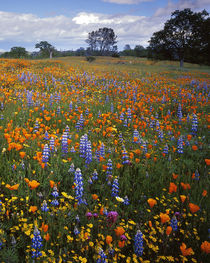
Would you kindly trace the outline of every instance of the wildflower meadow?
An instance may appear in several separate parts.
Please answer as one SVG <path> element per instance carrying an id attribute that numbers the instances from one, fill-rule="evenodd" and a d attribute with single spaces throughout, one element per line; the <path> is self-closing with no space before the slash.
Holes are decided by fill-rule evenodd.
<path id="1" fill-rule="evenodd" d="M 0 262 L 77 262 L 116 263 L 142 262 L 146 263 L 163 262 L 208 262 L 210 250 L 209 173 L 210 157 L 208 153 L 209 111 L 210 79 L 208 73 L 185 71 L 145 72 L 141 74 L 137 71 L 128 69 L 133 66 L 124 64 L 121 71 L 107 70 L 107 64 L 103 72 L 97 69 L 100 65 L 91 66 L 84 60 L 85 70 L 58 60 L 25 60 L 1 59 L 0 64 Z"/>

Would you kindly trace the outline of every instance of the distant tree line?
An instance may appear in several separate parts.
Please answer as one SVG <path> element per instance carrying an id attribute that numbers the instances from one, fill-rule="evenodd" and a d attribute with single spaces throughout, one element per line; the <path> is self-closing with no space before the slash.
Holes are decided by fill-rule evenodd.
<path id="1" fill-rule="evenodd" d="M 189 62 L 210 65 L 210 20 L 209 13 L 204 10 L 201 12 L 196 13 L 187 8 L 181 11 L 177 10 L 172 13 L 170 19 L 165 22 L 163 29 L 153 34 L 149 42 L 149 46 L 145 48 L 141 45 L 137 45 L 132 49 L 129 44 L 125 45 L 124 50 L 119 52 L 116 44 L 117 42 L 117 37 L 113 29 L 106 27 L 90 32 L 86 41 L 88 48 L 81 47 L 76 50 L 59 51 L 47 41 L 43 41 L 36 43 L 35 48 L 40 50 L 39 51 L 30 53 L 23 47 L 12 47 L 10 51 L 3 53 L 0 57 L 7 58 L 32 58 L 36 59 L 45 58 L 72 56 L 84 56 L 88 57 L 93 56 L 114 56 L 112 57 L 126 56 L 145 57 L 156 60 L 180 60 L 180 66 L 183 66 L 184 61 Z"/>

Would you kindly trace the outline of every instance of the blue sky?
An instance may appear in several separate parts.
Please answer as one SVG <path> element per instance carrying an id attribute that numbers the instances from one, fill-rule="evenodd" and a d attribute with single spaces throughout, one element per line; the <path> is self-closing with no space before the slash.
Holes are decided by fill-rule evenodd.
<path id="1" fill-rule="evenodd" d="M 194 11 L 199 11 L 205 9 L 209 12 L 210 8 L 210 0 L 116 0 L 44 0 L 38 0 L 34 1 L 30 0 L 0 0 L 0 51 L 9 51 L 12 46 L 22 46 L 31 51 L 35 50 L 34 45 L 41 40 L 45 40 L 53 45 L 59 50 L 74 50 L 80 47 L 86 47 L 85 39 L 87 38 L 88 33 L 101 27 L 112 27 L 118 37 L 118 49 L 122 50 L 126 43 L 132 47 L 139 45 L 147 46 L 152 33 L 163 28 L 164 22 L 170 18 L 170 13 L 177 9 L 181 10 L 185 8 L 190 8 Z"/>

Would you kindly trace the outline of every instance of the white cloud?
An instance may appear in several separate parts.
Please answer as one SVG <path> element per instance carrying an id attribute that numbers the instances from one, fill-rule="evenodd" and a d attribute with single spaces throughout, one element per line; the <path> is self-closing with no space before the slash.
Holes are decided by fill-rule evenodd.
<path id="1" fill-rule="evenodd" d="M 143 2 L 150 2 L 154 0 L 104 0 L 102 1 L 111 3 L 120 4 L 137 4 Z"/>
<path id="2" fill-rule="evenodd" d="M 78 14 L 72 18 L 62 15 L 51 17 L 42 18 L 32 14 L 20 14 L 0 11 L 0 44 L 2 41 L 18 44 L 16 43 L 24 44 L 25 47 L 34 47 L 36 43 L 42 40 L 48 41 L 56 47 L 56 48 L 69 49 L 82 46 L 86 46 L 85 40 L 87 39 L 88 33 L 101 27 L 111 27 L 117 36 L 119 50 L 127 43 L 135 45 L 139 44 L 144 45 L 148 45 L 147 41 L 149 40 L 153 32 L 161 29 L 162 23 L 161 25 L 162 20 L 158 17 L 151 18 L 143 16 L 125 15 L 109 15 L 97 13 L 89 13 L 83 12 Z"/>

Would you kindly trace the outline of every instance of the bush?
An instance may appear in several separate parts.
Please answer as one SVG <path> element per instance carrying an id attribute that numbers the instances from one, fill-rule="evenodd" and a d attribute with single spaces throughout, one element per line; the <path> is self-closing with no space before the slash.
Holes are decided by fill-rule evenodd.
<path id="1" fill-rule="evenodd" d="M 120 56 L 120 54 L 116 52 L 112 54 L 112 57 L 117 58 L 121 57 Z"/>
<path id="2" fill-rule="evenodd" d="M 88 56 L 87 55 L 86 60 L 91 63 L 92 62 L 96 60 L 96 58 L 92 56 Z"/>

